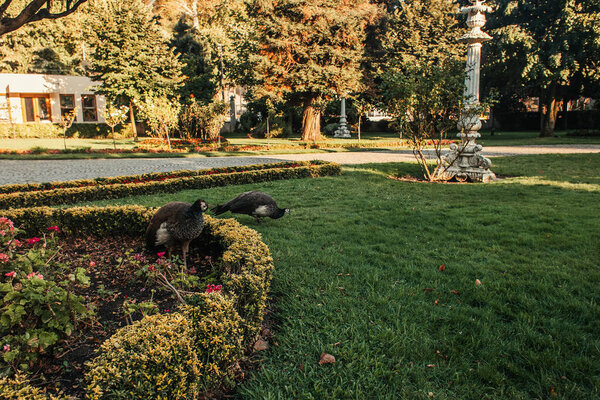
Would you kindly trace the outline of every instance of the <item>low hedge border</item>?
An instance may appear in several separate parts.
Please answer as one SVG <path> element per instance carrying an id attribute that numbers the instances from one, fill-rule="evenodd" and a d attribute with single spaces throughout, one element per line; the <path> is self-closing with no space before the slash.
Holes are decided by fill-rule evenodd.
<path id="1" fill-rule="evenodd" d="M 195 170 L 180 170 L 174 171 L 112 177 L 103 177 L 92 179 L 85 179 L 66 181 L 57 181 L 45 183 L 14 184 L 4 185 L 0 186 L 0 194 L 21 192 L 40 191 L 56 189 L 73 188 L 88 186 L 104 185 L 130 183 L 141 183 L 151 181 L 163 181 L 168 179 L 225 173 L 240 172 L 276 168 L 290 168 L 299 166 L 315 164 L 317 165 L 326 163 L 315 159 L 315 161 L 297 162 L 286 162 L 267 164 L 259 164 Z"/>
<path id="2" fill-rule="evenodd" d="M 99 184 L 90 186 L 33 191 L 4 193 L 0 194 L 0 209 L 42 206 L 43 205 L 72 204 L 78 202 L 127 197 L 134 195 L 142 195 L 158 193 L 170 193 L 190 189 L 199 189 L 236 184 L 243 184 L 278 180 L 339 175 L 342 171 L 338 164 L 323 162 L 296 163 L 294 167 L 286 167 L 280 166 L 273 168 L 265 166 L 260 169 L 243 171 L 225 172 L 218 171 L 207 175 L 184 176 L 171 179 L 143 182 L 135 180 L 130 183 Z"/>
<path id="3" fill-rule="evenodd" d="M 217 219 L 205 215 L 205 229 L 198 240 L 218 247 L 222 255 L 217 264 L 223 288 L 221 294 L 205 293 L 191 297 L 188 305 L 180 308 L 177 316 L 149 317 L 157 319 L 156 323 L 148 323 L 145 319 L 120 330 L 102 346 L 102 353 L 90 363 L 92 370 L 88 376 L 88 397 L 97 399 L 108 398 L 146 398 L 150 387 L 159 391 L 164 387 L 165 379 L 157 380 L 155 372 L 158 364 L 150 362 L 148 368 L 152 368 L 152 374 L 135 373 L 136 369 L 144 368 L 145 363 L 139 363 L 139 358 L 145 359 L 144 350 L 148 340 L 165 344 L 165 324 L 174 324 L 192 337 L 182 338 L 183 342 L 197 344 L 164 349 L 166 358 L 181 357 L 181 352 L 194 351 L 189 357 L 190 369 L 178 370 L 176 379 L 183 383 L 172 386 L 176 392 L 173 396 L 162 391 L 160 398 L 187 398 L 199 389 L 206 390 L 218 387 L 232 378 L 233 371 L 243 349 L 253 342 L 259 330 L 266 303 L 274 266 L 269 250 L 257 232 L 230 219 Z M 9 218 L 29 235 L 35 235 L 49 226 L 59 226 L 64 234 L 115 235 L 142 235 L 156 209 L 139 206 L 113 206 L 109 207 L 76 207 L 68 209 L 55 209 L 48 207 L 4 210 L 0 215 Z M 123 357 L 123 349 L 128 349 L 135 355 L 130 362 Z M 12 385 L 0 386 L 0 397 L 9 393 Z M 116 378 L 121 379 L 123 387 L 114 388 Z M 216 344 L 224 348 L 218 351 L 213 351 Z M 140 382 L 142 376 L 148 376 L 148 381 Z M 180 386 L 189 383 L 190 388 Z"/>

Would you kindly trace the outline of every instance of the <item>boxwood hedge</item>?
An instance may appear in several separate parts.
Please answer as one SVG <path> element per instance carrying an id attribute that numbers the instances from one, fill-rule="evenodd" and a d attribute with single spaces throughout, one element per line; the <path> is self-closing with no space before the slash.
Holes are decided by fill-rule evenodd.
<path id="1" fill-rule="evenodd" d="M 341 170 L 338 164 L 323 162 L 300 162 L 292 164 L 287 163 L 271 165 L 265 164 L 240 170 L 232 168 L 203 171 L 182 171 L 168 175 L 155 174 L 150 177 L 141 175 L 115 178 L 109 178 L 85 181 L 75 181 L 79 186 L 74 188 L 72 182 L 63 187 L 50 184 L 34 185 L 9 185 L 1 188 L 4 193 L 0 194 L 0 209 L 30 207 L 45 205 L 70 204 L 78 202 L 127 197 L 127 196 L 160 193 L 170 193 L 188 189 L 197 189 L 236 184 L 242 184 L 278 180 L 335 175 L 339 175 Z"/>
<path id="2" fill-rule="evenodd" d="M 88 383 L 88 397 L 96 399 L 147 399 L 149 393 L 160 394 L 157 398 L 189 398 L 197 393 L 231 382 L 232 375 L 243 349 L 254 341 L 262 320 L 273 270 L 273 260 L 268 249 L 257 232 L 230 219 L 218 219 L 205 215 L 205 229 L 198 240 L 216 247 L 221 255 L 216 265 L 223 288 L 220 293 L 200 294 L 189 298 L 188 304 L 172 314 L 147 317 L 141 321 L 118 331 L 113 337 L 103 344 L 100 355 L 89 364 Z M 113 235 L 117 234 L 142 235 L 156 209 L 139 206 L 114 206 L 110 207 L 80 207 L 65 209 L 42 207 L 4 210 L 0 214 L 12 220 L 28 234 L 34 235 L 49 226 L 59 226 L 65 234 Z M 0 386 L 0 397 L 14 393 L 14 386 L 5 381 Z M 19 390 L 25 390 L 22 382 Z"/>

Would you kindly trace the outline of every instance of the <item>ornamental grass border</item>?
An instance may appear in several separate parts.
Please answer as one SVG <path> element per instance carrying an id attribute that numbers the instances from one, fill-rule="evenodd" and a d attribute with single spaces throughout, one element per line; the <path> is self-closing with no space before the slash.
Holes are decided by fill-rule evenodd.
<path id="1" fill-rule="evenodd" d="M 75 182 L 91 182 L 82 187 L 55 188 L 32 191 L 14 191 L 0 194 L 0 209 L 72 204 L 79 202 L 120 198 L 136 195 L 143 195 L 159 193 L 171 193 L 191 189 L 199 189 L 236 184 L 244 184 L 278 180 L 339 175 L 342 171 L 338 164 L 320 161 L 286 163 L 278 164 L 274 167 L 268 164 L 261 164 L 252 169 L 237 171 L 236 167 L 213 170 L 184 171 L 176 171 L 170 174 L 166 173 L 164 179 L 152 180 L 144 182 L 139 179 L 142 175 L 112 178 L 105 178 L 101 180 L 77 181 Z M 12 188 L 18 190 L 18 185 L 8 185 Z M 22 185 L 28 189 L 34 185 Z M 174 174 L 175 178 L 168 178 Z"/>
<path id="2" fill-rule="evenodd" d="M 203 343 L 221 343 L 222 338 L 210 336 L 211 332 L 217 332 L 219 323 L 226 323 L 235 326 L 240 338 L 229 352 L 234 359 L 216 361 L 201 378 L 200 385 L 196 380 L 192 389 L 195 394 L 198 388 L 205 390 L 222 385 L 227 379 L 231 382 L 233 368 L 238 362 L 244 349 L 253 343 L 259 331 L 265 309 L 274 267 L 270 252 L 259 233 L 231 219 L 221 219 L 205 216 L 205 227 L 198 241 L 216 247 L 220 256 L 216 265 L 223 287 L 221 294 L 200 295 L 202 305 L 189 305 L 176 312 L 193 321 L 192 328 L 202 332 Z M 156 209 L 139 206 L 110 206 L 106 207 L 76 207 L 65 209 L 42 207 L 2 210 L 0 215 L 9 218 L 28 235 L 34 235 L 49 226 L 59 226 L 64 234 L 72 234 L 105 236 L 118 234 L 142 236 L 145 229 Z M 91 364 L 94 369 L 93 377 L 88 377 L 88 389 L 95 391 L 86 395 L 92 398 L 104 398 L 102 393 L 112 398 L 122 398 L 114 393 L 131 393 L 132 388 L 114 388 L 114 368 L 121 368 L 117 366 L 106 369 L 107 362 L 101 353 Z M 103 351 L 123 353 L 119 341 L 135 334 L 142 322 L 119 329 L 102 347 Z M 25 393 L 21 376 L 21 383 L 16 385 L 13 380 L 2 379 L 0 383 L 0 397 L 14 398 L 15 393 Z M 192 354 L 190 358 L 203 360 L 205 367 L 211 356 L 206 354 Z M 230 308 L 229 312 L 218 311 L 224 305 Z M 217 313 L 222 319 L 216 323 L 214 317 Z M 214 376 L 206 376 L 209 372 L 214 370 Z M 228 316 L 232 317 L 232 321 L 223 321 Z M 209 296 L 224 296 L 216 300 Z M 148 323 L 138 329 L 148 329 Z M 148 333 L 139 331 L 140 336 Z M 209 318 L 205 323 L 201 318 Z M 135 396 L 125 398 L 139 398 Z"/>

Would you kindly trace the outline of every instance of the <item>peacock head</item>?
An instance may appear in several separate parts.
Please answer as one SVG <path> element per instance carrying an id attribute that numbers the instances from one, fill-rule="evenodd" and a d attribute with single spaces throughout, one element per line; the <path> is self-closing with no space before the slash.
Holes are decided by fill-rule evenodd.
<path id="1" fill-rule="evenodd" d="M 192 205 L 192 209 L 199 210 L 202 212 L 205 212 L 208 208 L 208 204 L 204 201 L 205 200 L 199 199 Z"/>
<path id="2" fill-rule="evenodd" d="M 290 214 L 291 210 L 290 212 L 290 208 L 285 208 L 284 210 L 284 214 Z"/>

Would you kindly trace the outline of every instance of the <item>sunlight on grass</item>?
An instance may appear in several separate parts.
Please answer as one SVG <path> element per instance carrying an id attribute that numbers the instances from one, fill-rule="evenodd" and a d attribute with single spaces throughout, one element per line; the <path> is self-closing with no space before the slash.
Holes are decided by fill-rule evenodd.
<path id="1" fill-rule="evenodd" d="M 387 179 L 387 175 L 419 174 L 419 167 L 413 163 L 370 164 L 345 167 L 341 176 L 240 185 L 104 201 L 92 204 L 140 204 L 157 207 L 169 201 L 193 201 L 201 196 L 211 204 L 221 203 L 247 190 L 260 190 L 271 194 L 281 206 L 291 206 L 291 215 L 257 225 L 251 216 L 225 214 L 260 232 L 275 261 L 269 316 L 273 333 L 270 349 L 259 354 L 259 369 L 250 371 L 235 393 L 239 399 L 429 399 L 430 391 L 436 399 L 546 399 L 585 400 L 600 397 L 600 314 L 599 295 L 600 207 L 597 190 L 600 155 L 543 156 L 496 158 L 494 169 L 498 174 L 515 176 L 490 184 L 445 184 L 409 183 Z M 334 354 L 337 363 L 319 366 L 320 353 Z"/>

